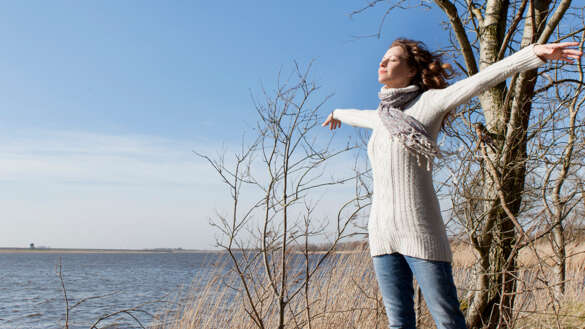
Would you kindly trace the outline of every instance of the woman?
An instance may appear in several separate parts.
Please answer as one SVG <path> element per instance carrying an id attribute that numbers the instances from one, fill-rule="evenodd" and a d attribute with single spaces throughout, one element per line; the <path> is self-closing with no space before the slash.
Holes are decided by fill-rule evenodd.
<path id="1" fill-rule="evenodd" d="M 336 130 L 343 122 L 353 126 L 373 129 L 368 145 L 368 156 L 370 160 L 374 179 L 374 191 L 368 226 L 370 249 L 378 282 L 383 298 L 391 328 L 415 328 L 412 279 L 414 274 L 422 291 L 428 307 L 438 328 L 465 328 L 465 321 L 460 309 L 452 276 L 450 247 L 432 181 L 432 157 L 439 155 L 436 140 L 444 118 L 449 112 L 479 93 L 499 83 L 514 73 L 537 68 L 548 60 L 562 60 L 572 62 L 571 58 L 578 58 L 583 53 L 570 48 L 578 43 L 531 45 L 472 76 L 447 87 L 446 80 L 449 76 L 450 66 L 441 62 L 440 57 L 426 50 L 421 42 L 398 38 L 390 47 L 381 60 L 378 73 L 378 81 L 384 85 L 379 92 L 380 104 L 377 110 L 334 110 L 322 124 Z"/>

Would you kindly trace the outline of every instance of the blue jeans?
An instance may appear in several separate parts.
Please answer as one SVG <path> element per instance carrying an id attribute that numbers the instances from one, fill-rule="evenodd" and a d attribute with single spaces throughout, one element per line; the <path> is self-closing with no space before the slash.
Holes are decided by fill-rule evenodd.
<path id="1" fill-rule="evenodd" d="M 425 260 L 396 253 L 379 256 L 373 256 L 374 267 L 386 310 L 390 328 L 416 329 L 416 322 L 414 304 L 413 273 L 420 287 L 428 308 L 438 329 L 466 329 L 465 318 L 460 310 L 455 286 L 453 280 L 451 264 L 447 262 Z"/>

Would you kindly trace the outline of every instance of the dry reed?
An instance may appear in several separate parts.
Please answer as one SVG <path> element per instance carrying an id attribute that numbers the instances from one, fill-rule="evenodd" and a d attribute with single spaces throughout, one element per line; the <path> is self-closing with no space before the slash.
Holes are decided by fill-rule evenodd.
<path id="1" fill-rule="evenodd" d="M 334 255 L 330 264 L 322 269 L 310 282 L 309 296 L 311 320 L 310 329 L 388 328 L 382 300 L 377 287 L 368 250 L 358 252 Z M 248 314 L 250 306 L 237 291 L 238 279 L 226 274 L 230 265 L 226 263 L 216 267 L 209 281 L 203 286 L 192 287 L 175 309 L 165 311 L 160 317 L 155 329 L 192 329 L 257 328 Z M 536 267 L 527 265 L 516 274 L 519 278 L 519 293 L 515 301 L 516 308 L 514 322 L 508 327 L 517 329 L 532 328 L 585 328 L 585 270 L 582 264 L 570 260 L 566 292 L 561 300 L 552 300 L 547 287 L 547 277 L 550 273 L 535 275 Z M 461 296 L 474 287 L 473 269 L 470 265 L 473 253 L 462 246 L 454 246 L 454 278 Z M 292 300 L 287 315 L 286 328 L 310 328 L 307 319 L 305 297 L 300 295 Z M 276 328 L 278 315 L 275 298 L 263 295 L 262 308 L 262 317 L 265 322 L 265 328 Z M 419 316 L 419 328 L 435 328 L 432 319 L 424 307 Z M 522 253 L 520 263 L 531 264 L 530 255 Z"/>

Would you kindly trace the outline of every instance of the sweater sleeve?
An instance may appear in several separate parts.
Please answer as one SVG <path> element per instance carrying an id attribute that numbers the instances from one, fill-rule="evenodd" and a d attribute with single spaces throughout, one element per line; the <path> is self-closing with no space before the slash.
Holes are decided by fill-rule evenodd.
<path id="1" fill-rule="evenodd" d="M 339 120 L 344 123 L 357 127 L 373 129 L 377 118 L 377 110 L 363 110 L 347 109 L 343 110 L 339 109 L 335 109 L 332 113 L 333 118 Z"/>
<path id="2" fill-rule="evenodd" d="M 472 76 L 457 82 L 449 87 L 442 89 L 433 89 L 430 94 L 432 98 L 431 104 L 435 110 L 445 114 L 457 106 L 467 101 L 481 92 L 494 86 L 503 81 L 508 77 L 516 73 L 537 68 L 537 67 L 546 63 L 534 53 L 534 43 L 513 54 L 489 66 Z"/>

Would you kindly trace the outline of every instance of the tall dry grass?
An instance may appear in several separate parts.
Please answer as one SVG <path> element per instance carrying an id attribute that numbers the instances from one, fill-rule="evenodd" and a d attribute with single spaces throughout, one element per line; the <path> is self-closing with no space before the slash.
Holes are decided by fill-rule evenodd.
<path id="1" fill-rule="evenodd" d="M 518 272 L 509 275 L 515 275 L 517 279 L 517 293 L 515 301 L 514 318 L 507 326 L 514 329 L 551 328 L 571 329 L 572 328 L 585 329 L 585 242 L 576 241 L 567 245 L 567 271 L 565 293 L 562 297 L 555 296 L 553 286 L 554 279 L 553 274 L 554 255 L 549 243 L 545 239 L 535 243 L 534 248 L 525 248 L 520 251 L 518 259 Z M 479 260 L 473 249 L 465 243 L 452 244 L 454 273 L 454 281 L 462 294 L 475 286 L 473 271 L 473 265 Z M 462 308 L 465 308 L 465 300 L 462 300 Z"/>
<path id="2" fill-rule="evenodd" d="M 336 329 L 363 328 L 387 328 L 387 322 L 368 251 L 338 254 L 332 258 L 332 262 L 311 281 L 308 298 L 311 321 L 309 326 L 305 297 L 300 295 L 293 299 L 286 315 L 288 328 Z M 519 273 L 519 293 L 516 299 L 516 316 L 513 323 L 509 323 L 509 328 L 585 328 L 585 268 L 579 259 L 570 259 L 566 295 L 560 300 L 551 300 L 550 290 L 547 286 L 548 274 L 535 274 L 537 270 L 529 253 L 521 254 L 520 262 L 525 267 Z M 257 328 L 248 314 L 250 307 L 243 297 L 237 291 L 238 279 L 231 275 L 226 275 L 229 263 L 219 265 L 206 284 L 192 287 L 177 305 L 176 309 L 168 309 L 159 317 L 160 323 L 154 327 L 160 329 L 180 329 Z M 474 286 L 473 263 L 474 253 L 463 245 L 454 245 L 454 277 L 461 298 Z M 264 296 L 260 307 L 265 323 L 265 328 L 276 328 L 278 316 L 275 298 Z M 423 303 L 419 316 L 419 328 L 436 328 Z M 465 308 L 465 299 L 461 306 Z"/>

